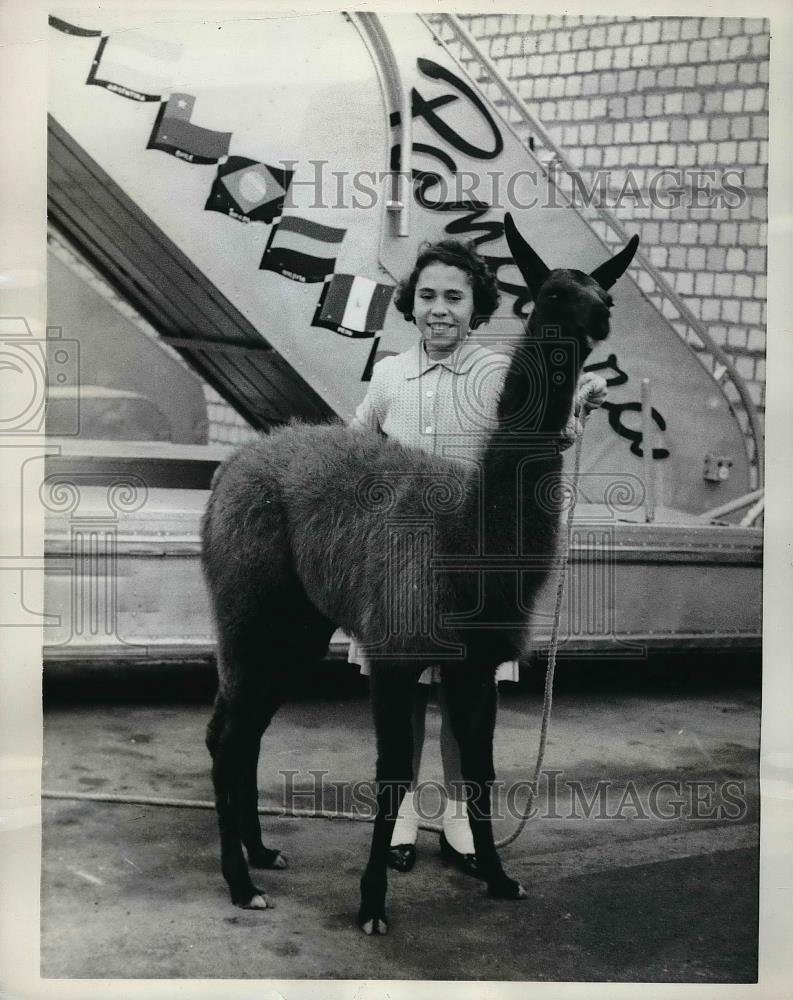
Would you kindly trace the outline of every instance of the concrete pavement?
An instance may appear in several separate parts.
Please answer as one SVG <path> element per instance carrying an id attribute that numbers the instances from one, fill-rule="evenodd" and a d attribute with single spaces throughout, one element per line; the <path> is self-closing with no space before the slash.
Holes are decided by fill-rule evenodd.
<path id="1" fill-rule="evenodd" d="M 58 978 L 322 978 L 646 981 L 651 982 L 752 982 L 756 979 L 759 683 L 687 684 L 688 673 L 661 683 L 599 682 L 592 672 L 567 683 L 561 666 L 537 815 L 516 842 L 501 852 L 505 865 L 530 891 L 526 903 L 489 900 L 482 886 L 440 860 L 435 834 L 420 832 L 417 868 L 408 875 L 391 874 L 388 937 L 368 939 L 353 924 L 371 828 L 366 822 L 264 817 L 265 842 L 285 850 L 291 865 L 288 871 L 256 873 L 276 908 L 258 913 L 232 908 L 219 871 L 215 814 L 199 808 L 48 799 L 43 802 L 42 976 Z M 186 674 L 168 683 L 182 688 L 182 703 L 149 697 L 50 699 L 46 708 L 43 789 L 63 793 L 116 794 L 184 800 L 212 800 L 203 731 L 209 712 L 201 682 Z M 260 771 L 260 801 L 266 806 L 355 806 L 354 790 L 373 776 L 373 736 L 363 684 L 356 678 L 284 707 L 265 736 Z M 532 772 L 542 706 L 538 681 L 502 692 L 496 743 L 496 765 L 504 804 Z M 440 779 L 437 708 L 430 707 L 424 781 Z M 321 789 L 311 793 L 312 770 L 325 772 Z M 514 818 L 497 823 L 497 837 L 514 828 Z M 433 805 L 431 785 L 423 802 Z"/>

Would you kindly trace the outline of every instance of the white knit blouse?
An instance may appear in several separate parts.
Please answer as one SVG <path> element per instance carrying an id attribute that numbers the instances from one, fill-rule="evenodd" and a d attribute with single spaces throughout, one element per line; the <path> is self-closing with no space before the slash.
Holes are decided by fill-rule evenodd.
<path id="1" fill-rule="evenodd" d="M 428 357 L 421 342 L 401 354 L 385 358 L 375 365 L 367 394 L 357 409 L 350 426 L 379 431 L 405 445 L 462 462 L 480 455 L 497 423 L 497 406 L 510 361 L 509 357 L 466 340 L 448 357 L 436 360 Z M 575 419 L 571 416 L 565 429 L 562 447 L 570 446 L 576 438 Z"/>
<path id="2" fill-rule="evenodd" d="M 374 367 L 368 392 L 356 412 L 352 425 L 379 431 L 405 445 L 418 448 L 428 453 L 464 461 L 466 457 L 479 455 L 496 425 L 496 411 L 499 397 L 509 365 L 509 358 L 471 342 L 463 342 L 450 356 L 437 360 L 429 358 L 420 342 L 401 354 L 383 359 Z"/>

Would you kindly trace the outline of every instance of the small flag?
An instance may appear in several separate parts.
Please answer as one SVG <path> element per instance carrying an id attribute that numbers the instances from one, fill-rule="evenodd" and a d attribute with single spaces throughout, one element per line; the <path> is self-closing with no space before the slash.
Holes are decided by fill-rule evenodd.
<path id="1" fill-rule="evenodd" d="M 270 223 L 282 213 L 286 193 L 294 172 L 238 156 L 232 156 L 220 166 L 204 209 L 222 213 L 245 223 L 254 222 Z"/>
<path id="2" fill-rule="evenodd" d="M 195 96 L 182 93 L 173 93 L 160 107 L 147 147 L 165 152 L 192 163 L 205 164 L 215 163 L 227 154 L 232 133 L 215 131 L 192 124 L 190 120 L 195 102 Z"/>
<path id="3" fill-rule="evenodd" d="M 274 224 L 260 264 L 260 269 L 273 271 L 295 281 L 310 283 L 322 281 L 335 270 L 336 257 L 318 256 L 317 250 L 328 252 L 330 246 L 341 243 L 346 230 L 324 225 L 297 217 L 287 216 Z"/>
<path id="4" fill-rule="evenodd" d="M 133 32 L 118 35 L 102 36 L 87 79 L 87 84 L 101 86 L 121 96 L 138 101 L 160 101 L 162 93 L 170 88 L 172 76 L 172 68 L 181 56 L 182 46 Z"/>
<path id="5" fill-rule="evenodd" d="M 379 349 L 380 337 L 375 336 L 361 377 L 361 382 L 370 382 L 372 377 L 373 369 L 375 364 L 386 357 L 395 356 L 397 352 L 388 350 L 383 350 Z"/>
<path id="6" fill-rule="evenodd" d="M 345 274 L 335 274 L 326 284 L 320 296 L 311 326 L 328 328 L 342 335 L 360 338 L 372 336 L 383 327 L 387 308 L 395 286 L 382 284 L 364 277 Z"/>
<path id="7" fill-rule="evenodd" d="M 61 19 L 50 15 L 47 20 L 50 26 L 64 33 L 75 36 L 86 37 L 101 37 L 101 31 L 81 28 L 71 24 Z"/>

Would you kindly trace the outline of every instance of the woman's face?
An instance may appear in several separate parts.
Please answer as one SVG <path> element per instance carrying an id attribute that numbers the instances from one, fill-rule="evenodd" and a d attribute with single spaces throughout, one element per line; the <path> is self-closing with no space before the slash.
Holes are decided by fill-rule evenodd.
<path id="1" fill-rule="evenodd" d="M 474 307 L 473 292 L 468 274 L 462 268 L 438 262 L 429 263 L 420 273 L 415 288 L 413 314 L 429 357 L 441 357 L 452 352 L 468 335 Z"/>

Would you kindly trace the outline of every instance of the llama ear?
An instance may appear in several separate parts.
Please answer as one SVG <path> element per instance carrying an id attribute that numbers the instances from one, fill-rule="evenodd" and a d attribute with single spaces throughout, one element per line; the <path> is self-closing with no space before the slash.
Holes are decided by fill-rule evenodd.
<path id="1" fill-rule="evenodd" d="M 591 275 L 601 286 L 605 290 L 609 290 L 629 266 L 636 252 L 639 242 L 639 237 L 635 234 L 623 250 L 596 268 Z"/>
<path id="2" fill-rule="evenodd" d="M 511 214 L 507 212 L 504 218 L 504 230 L 510 252 L 528 287 L 533 299 L 535 299 L 542 285 L 550 274 L 550 270 L 547 266 L 521 235 L 514 223 Z"/>

